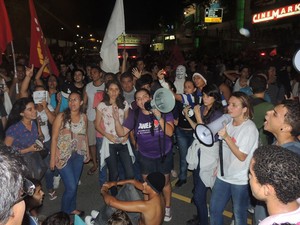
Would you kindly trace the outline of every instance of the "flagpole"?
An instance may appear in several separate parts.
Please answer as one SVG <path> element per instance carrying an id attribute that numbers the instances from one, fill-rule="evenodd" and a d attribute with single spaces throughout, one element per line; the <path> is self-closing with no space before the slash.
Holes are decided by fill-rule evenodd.
<path id="1" fill-rule="evenodd" d="M 13 59 L 14 69 L 14 78 L 17 78 L 17 73 L 16 64 L 16 60 L 14 48 L 13 41 L 11 41 L 11 46 Z M 18 81 L 16 84 L 16 94 L 20 94 L 19 93 Z"/>

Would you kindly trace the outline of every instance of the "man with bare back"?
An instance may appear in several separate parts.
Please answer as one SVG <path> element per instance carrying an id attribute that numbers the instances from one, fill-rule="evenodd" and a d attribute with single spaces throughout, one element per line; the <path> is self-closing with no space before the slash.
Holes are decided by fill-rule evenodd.
<path id="1" fill-rule="evenodd" d="M 153 172 L 148 175 L 144 184 L 136 180 L 126 180 L 115 182 L 108 182 L 103 185 L 101 189 L 101 193 L 106 204 L 109 206 L 128 212 L 137 212 L 141 213 L 139 221 L 139 225 L 162 225 L 165 212 L 165 202 L 162 193 L 165 183 L 165 177 L 162 173 L 158 172 Z M 144 200 L 132 201 L 122 201 L 117 199 L 109 194 L 109 189 L 114 186 L 120 185 L 124 185 L 127 184 L 131 184 L 135 186 L 135 188 L 142 191 L 144 195 Z"/>

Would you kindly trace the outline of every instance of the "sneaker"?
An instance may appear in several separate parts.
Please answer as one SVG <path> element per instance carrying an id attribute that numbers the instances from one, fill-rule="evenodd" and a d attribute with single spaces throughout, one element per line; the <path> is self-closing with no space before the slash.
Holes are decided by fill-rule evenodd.
<path id="1" fill-rule="evenodd" d="M 81 180 L 79 180 L 78 183 L 78 185 L 81 185 Z"/>
<path id="2" fill-rule="evenodd" d="M 177 170 L 171 170 L 171 173 L 172 177 L 177 178 L 178 176 L 177 172 L 175 171 Z"/>
<path id="3" fill-rule="evenodd" d="M 56 189 L 59 187 L 60 180 L 61 178 L 59 174 L 58 176 L 54 176 L 53 179 L 53 188 Z"/>
<path id="4" fill-rule="evenodd" d="M 165 212 L 164 221 L 167 222 L 171 221 L 172 218 L 171 211 L 170 207 L 166 207 L 165 210 Z"/>
<path id="5" fill-rule="evenodd" d="M 254 214 L 254 206 L 253 208 L 252 206 L 248 208 L 248 212 L 251 214 Z"/>
<path id="6" fill-rule="evenodd" d="M 91 213 L 92 218 L 94 219 L 98 216 L 99 212 L 100 211 L 94 210 L 92 210 Z"/>
<path id="7" fill-rule="evenodd" d="M 57 197 L 57 195 L 55 191 L 54 190 L 51 194 L 49 191 L 48 196 L 49 194 L 49 200 L 51 200 L 51 201 L 56 199 Z"/>
<path id="8" fill-rule="evenodd" d="M 93 216 L 86 216 L 85 219 L 85 224 L 88 225 L 94 225 L 95 222 L 93 218 L 91 217 Z"/>

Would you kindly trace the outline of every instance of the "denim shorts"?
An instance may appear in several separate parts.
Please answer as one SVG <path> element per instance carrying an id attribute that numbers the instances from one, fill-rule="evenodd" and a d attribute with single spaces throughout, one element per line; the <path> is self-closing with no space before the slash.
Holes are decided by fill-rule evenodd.
<path id="1" fill-rule="evenodd" d="M 139 152 L 138 153 L 138 158 L 140 166 L 141 172 L 141 174 L 145 175 L 149 174 L 153 172 L 160 172 L 166 175 L 170 173 L 172 169 L 173 163 L 173 154 L 171 150 L 169 153 L 167 153 L 165 158 L 163 162 L 161 158 L 162 157 L 156 158 L 151 158 L 144 156 Z"/>

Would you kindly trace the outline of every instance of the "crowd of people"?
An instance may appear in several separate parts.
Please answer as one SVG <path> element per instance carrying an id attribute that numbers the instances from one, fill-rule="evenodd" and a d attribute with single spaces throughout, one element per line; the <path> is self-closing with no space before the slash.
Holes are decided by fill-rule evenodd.
<path id="1" fill-rule="evenodd" d="M 68 215 L 84 216 L 84 209 L 78 209 L 76 203 L 78 183 L 85 163 L 91 163 L 92 167 L 87 172 L 88 177 L 98 173 L 99 184 L 105 204 L 120 209 L 109 221 L 111 225 L 114 217 L 121 216 L 129 220 L 124 211 L 141 213 L 139 224 L 152 225 L 172 221 L 171 199 L 172 193 L 171 176 L 177 176 L 175 168 L 179 168 L 178 180 L 175 185 L 178 189 L 187 183 L 187 171 L 193 170 L 193 201 L 197 210 L 197 215 L 186 223 L 190 225 L 223 225 L 223 212 L 229 200 L 233 203 L 233 220 L 235 225 L 247 225 L 248 210 L 253 210 L 253 224 L 268 224 L 288 222 L 294 224 L 300 223 L 299 202 L 299 185 L 290 184 L 294 194 L 279 194 L 285 189 L 280 182 L 299 184 L 299 174 L 294 174 L 291 167 L 277 166 L 286 164 L 285 157 L 293 160 L 294 168 L 299 168 L 300 144 L 298 137 L 300 133 L 299 75 L 288 62 L 270 61 L 256 66 L 253 62 L 240 58 L 229 63 L 217 58 L 190 59 L 180 65 L 173 65 L 159 61 L 151 57 L 129 60 L 128 54 L 124 50 L 119 73 L 115 74 L 100 69 L 100 62 L 88 63 L 84 62 L 70 64 L 63 61 L 59 61 L 60 72 L 59 76 L 43 74 L 50 61 L 46 57 L 41 68 L 33 68 L 22 58 L 18 61 L 16 74 L 11 73 L 8 67 L 0 66 L 0 124 L 1 138 L 5 146 L 1 146 L 1 151 L 14 152 L 27 162 L 27 173 L 21 161 L 15 164 L 20 166 L 12 172 L 16 183 L 13 187 L 21 190 L 21 197 L 25 194 L 27 220 L 23 219 L 23 223 L 38 224 L 35 208 L 42 204 L 41 200 L 44 195 L 40 179 L 45 179 L 47 192 L 45 192 L 50 201 L 61 197 L 61 212 L 46 219 L 45 225 L 61 219 L 63 225 L 69 221 Z M 163 113 L 157 108 L 148 106 L 154 95 L 159 88 L 168 89 L 174 97 L 175 107 L 169 112 Z M 198 124 L 208 125 L 225 115 L 230 119 L 213 136 L 211 145 L 205 144 L 196 133 Z M 132 184 L 144 194 L 144 199 L 130 202 L 117 200 L 119 187 L 125 184 Z M 11 213 L 1 205 L 0 224 L 5 224 Z M 279 181 L 281 175 L 275 176 L 268 170 L 289 173 L 287 180 Z M 60 178 L 64 184 L 64 192 L 62 196 L 57 196 L 56 190 Z M 177 148 L 179 155 L 179 164 L 175 166 L 173 158 Z M 29 190 L 24 190 L 22 183 L 27 183 Z M 207 199 L 207 191 L 211 189 L 211 198 Z M 10 196 L 17 200 L 20 196 Z M 19 204 L 12 202 L 11 207 Z"/>

